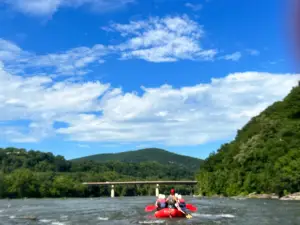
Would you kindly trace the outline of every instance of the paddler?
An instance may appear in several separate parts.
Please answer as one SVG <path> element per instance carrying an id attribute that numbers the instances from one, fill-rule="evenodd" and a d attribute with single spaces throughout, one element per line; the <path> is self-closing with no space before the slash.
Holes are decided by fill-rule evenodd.
<path id="1" fill-rule="evenodd" d="M 191 218 L 192 218 L 191 214 L 187 213 L 187 210 L 185 201 L 182 197 L 181 195 L 178 195 L 177 201 L 175 205 L 176 205 L 177 209 L 183 213 L 184 215 L 185 213 L 186 218 L 190 219 Z"/>
<path id="2" fill-rule="evenodd" d="M 178 204 L 181 210 L 186 214 L 187 214 L 187 210 L 185 201 L 182 197 L 182 195 L 178 195 Z"/>
<path id="3" fill-rule="evenodd" d="M 157 211 L 162 210 L 160 209 L 166 208 L 166 204 L 165 195 L 161 194 L 159 194 L 158 198 L 155 204 Z"/>
<path id="4" fill-rule="evenodd" d="M 176 190 L 172 189 L 170 190 L 170 194 L 166 200 L 168 208 L 172 208 L 175 209 L 176 207 L 175 205 L 178 200 L 177 199 L 175 196 L 175 191 Z"/>

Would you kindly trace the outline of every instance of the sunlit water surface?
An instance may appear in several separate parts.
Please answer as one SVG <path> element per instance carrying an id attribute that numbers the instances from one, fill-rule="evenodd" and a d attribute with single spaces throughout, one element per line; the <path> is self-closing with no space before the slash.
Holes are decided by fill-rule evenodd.
<path id="1" fill-rule="evenodd" d="M 39 224 L 50 225 L 73 225 L 116 224 L 120 225 L 135 224 L 198 224 L 209 225 L 213 224 L 252 225 L 300 225 L 300 202 L 292 201 L 242 199 L 238 200 L 222 198 L 223 199 L 210 199 L 186 198 L 187 201 L 197 206 L 199 210 L 194 214 L 192 219 L 179 218 L 175 219 L 158 219 L 154 218 L 153 213 L 148 213 L 144 212 L 145 206 L 151 204 L 155 201 L 154 197 L 126 197 L 122 198 L 66 199 L 36 199 L 14 200 L 0 200 L 0 225 L 35 225 Z"/>

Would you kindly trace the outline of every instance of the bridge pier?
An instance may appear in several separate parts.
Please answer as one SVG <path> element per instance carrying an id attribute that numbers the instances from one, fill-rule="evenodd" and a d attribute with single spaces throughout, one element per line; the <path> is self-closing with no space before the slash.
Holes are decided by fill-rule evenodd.
<path id="1" fill-rule="evenodd" d="M 155 194 L 157 198 L 159 194 L 159 184 L 156 184 L 156 187 Z"/>
<path id="2" fill-rule="evenodd" d="M 115 185 L 111 185 L 111 198 L 114 198 L 115 197 L 114 186 Z"/>

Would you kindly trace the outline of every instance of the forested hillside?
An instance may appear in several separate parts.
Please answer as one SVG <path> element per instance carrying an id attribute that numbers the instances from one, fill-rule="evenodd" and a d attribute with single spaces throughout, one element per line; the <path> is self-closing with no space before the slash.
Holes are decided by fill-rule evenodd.
<path id="1" fill-rule="evenodd" d="M 259 116 L 255 117 L 238 132 L 235 140 L 228 144 L 224 144 L 217 152 L 210 155 L 201 166 L 197 179 L 200 181 L 199 190 L 204 195 L 216 194 L 231 195 L 246 194 L 254 192 L 261 193 L 278 193 L 281 197 L 284 193 L 300 191 L 300 87 L 295 87 L 287 97 L 282 101 L 275 103 L 262 112 Z"/>
<path id="2" fill-rule="evenodd" d="M 164 165 L 157 162 L 147 162 L 135 163 L 115 161 L 100 162 L 90 161 L 82 161 L 74 162 L 65 160 L 63 156 L 55 156 L 51 153 L 47 153 L 36 151 L 27 151 L 23 149 L 10 148 L 0 149 L 0 197 L 76 197 L 109 195 L 109 189 L 105 188 L 99 189 L 99 187 L 88 188 L 80 183 L 91 181 L 111 181 L 134 180 L 177 180 L 194 179 L 194 172 L 184 168 L 179 168 L 175 165 L 169 164 Z M 116 195 L 143 195 L 154 194 L 154 186 L 142 185 L 137 187 L 131 186 L 116 186 Z M 179 188 L 184 192 L 190 190 L 183 186 Z M 162 191 L 167 187 L 162 186 Z"/>
<path id="3" fill-rule="evenodd" d="M 160 163 L 166 165 L 176 165 L 180 167 L 189 169 L 193 171 L 198 170 L 200 165 L 203 160 L 187 156 L 175 154 L 162 149 L 154 148 L 143 149 L 134 151 L 130 151 L 112 154 L 103 154 L 93 155 L 85 157 L 72 160 L 73 161 L 80 161 L 91 160 L 99 162 L 115 161 L 128 162 L 137 163 L 151 161 Z"/>

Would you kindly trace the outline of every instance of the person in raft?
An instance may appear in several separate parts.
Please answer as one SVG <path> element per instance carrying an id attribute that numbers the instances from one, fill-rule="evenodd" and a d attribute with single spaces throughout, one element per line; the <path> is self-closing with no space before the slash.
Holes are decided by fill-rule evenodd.
<path id="1" fill-rule="evenodd" d="M 158 198 L 155 204 L 157 211 L 162 210 L 160 209 L 166 208 L 166 204 L 165 195 L 161 194 L 159 194 Z"/>
<path id="2" fill-rule="evenodd" d="M 175 191 L 176 190 L 172 189 L 170 190 L 170 194 L 166 200 L 167 204 L 168 209 L 169 208 L 173 208 L 174 209 L 176 208 L 175 204 L 176 204 L 178 200 L 177 199 L 175 196 Z"/>
<path id="3" fill-rule="evenodd" d="M 181 210 L 186 214 L 187 214 L 187 210 L 185 201 L 181 195 L 178 195 L 178 202 L 177 203 Z"/>

